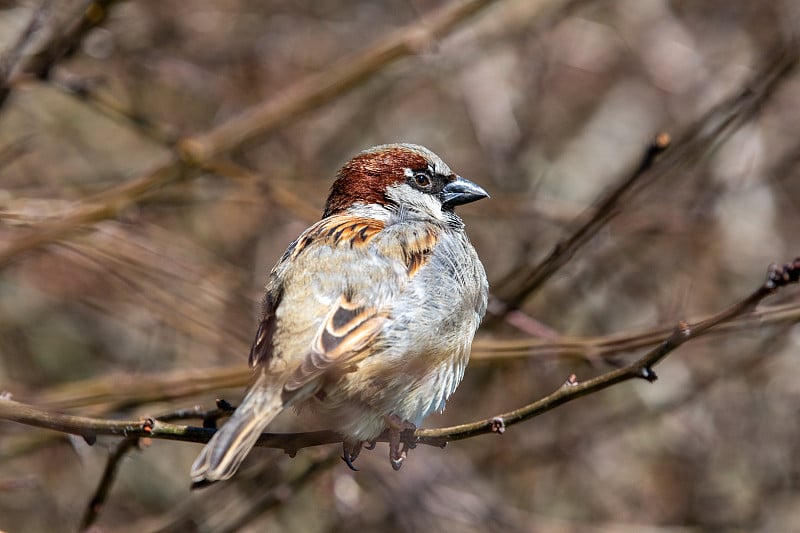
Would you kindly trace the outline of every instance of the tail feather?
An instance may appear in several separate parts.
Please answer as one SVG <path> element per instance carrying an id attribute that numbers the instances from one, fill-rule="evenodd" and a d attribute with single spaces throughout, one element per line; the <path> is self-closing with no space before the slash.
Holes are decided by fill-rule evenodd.
<path id="1" fill-rule="evenodd" d="M 262 374 L 233 414 L 214 435 L 200 453 L 192 466 L 191 478 L 195 485 L 202 485 L 212 482 L 227 479 L 233 476 L 258 439 L 260 435 L 267 426 L 286 406 L 282 398 L 282 387 L 270 386 L 266 382 L 266 376 Z"/>

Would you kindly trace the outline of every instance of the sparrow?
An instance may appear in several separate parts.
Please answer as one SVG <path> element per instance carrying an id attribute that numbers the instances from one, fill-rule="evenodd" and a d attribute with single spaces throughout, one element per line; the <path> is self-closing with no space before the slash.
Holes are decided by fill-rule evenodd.
<path id="1" fill-rule="evenodd" d="M 314 409 L 343 437 L 344 459 L 351 468 L 364 443 L 371 443 L 388 428 L 390 464 L 397 471 L 407 455 L 408 445 L 400 446 L 401 431 L 416 428 L 430 413 L 441 412 L 463 377 L 473 338 L 487 308 L 488 284 L 485 271 L 453 207 L 489 197 L 485 189 L 453 173 L 439 157 L 425 147 L 412 144 L 388 144 L 367 149 L 350 160 L 339 171 L 328 196 L 322 219 L 305 230 L 288 248 L 269 274 L 259 326 L 248 358 L 257 375 L 241 404 L 204 447 L 191 468 L 191 478 L 196 486 L 232 477 L 269 423 L 285 408 Z"/>

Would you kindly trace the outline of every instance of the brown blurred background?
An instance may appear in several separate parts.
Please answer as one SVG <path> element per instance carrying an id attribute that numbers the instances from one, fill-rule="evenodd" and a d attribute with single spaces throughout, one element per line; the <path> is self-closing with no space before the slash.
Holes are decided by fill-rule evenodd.
<path id="1" fill-rule="evenodd" d="M 428 419 L 428 428 L 472 421 L 516 408 L 553 391 L 572 373 L 586 380 L 639 353 L 597 353 L 593 341 L 568 357 L 558 349 L 519 350 L 500 358 L 499 343 L 516 339 L 547 348 L 565 339 L 628 338 L 641 330 L 701 318 L 743 298 L 762 282 L 768 263 L 793 259 L 800 251 L 800 79 L 794 69 L 800 8 L 795 2 L 730 0 L 495 1 L 450 28 L 434 31 L 437 16 L 459 2 L 425 0 L 227 1 L 28 2 L 0 1 L 0 82 L 0 304 L 0 387 L 16 399 L 64 412 L 109 418 L 135 418 L 239 397 L 265 275 L 292 239 L 318 216 L 335 172 L 351 155 L 378 143 L 405 141 L 427 145 L 460 173 L 487 188 L 493 199 L 460 209 L 499 301 L 522 300 L 513 320 L 492 317 L 480 331 L 474 360 L 445 414 Z M 684 345 L 657 367 L 658 382 L 626 382 L 494 435 L 413 450 L 400 473 L 390 469 L 384 444 L 360 457 L 356 473 L 337 460 L 338 446 L 304 449 L 292 460 L 280 451 L 256 449 L 235 481 L 190 493 L 188 471 L 199 445 L 157 440 L 124 456 L 94 531 L 649 531 L 792 531 L 800 524 L 799 290 L 790 289 L 764 303 L 785 311 L 783 318 L 749 323 Z M 0 428 L 0 531 L 70 531 L 78 529 L 118 437 L 100 437 L 95 445 L 61 434 L 2 421 Z M 674 143 L 616 208 L 614 217 L 534 294 L 521 297 L 520 276 L 576 230 L 608 188 L 630 175 L 656 133 L 669 131 Z M 381 56 L 341 88 L 332 81 L 382 40 L 416 38 L 393 62 Z M 211 157 L 179 139 L 198 139 L 231 120 L 247 126 L 243 139 L 223 129 Z M 271 102 L 283 115 L 270 126 L 261 106 Z M 331 87 L 290 110 L 293 97 Z M 302 423 L 287 417 L 285 429 L 303 429 Z M 235 370 L 227 382 L 221 366 Z"/>

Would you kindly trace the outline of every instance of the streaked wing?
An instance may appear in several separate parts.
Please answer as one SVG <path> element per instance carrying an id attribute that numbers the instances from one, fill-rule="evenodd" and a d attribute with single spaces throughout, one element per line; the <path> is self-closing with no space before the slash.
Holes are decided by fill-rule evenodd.
<path id="1" fill-rule="evenodd" d="M 288 249 L 282 260 L 295 259 L 306 250 L 313 242 L 315 246 L 326 245 L 331 247 L 346 246 L 356 248 L 368 244 L 385 226 L 383 222 L 374 219 L 343 215 L 326 218 L 318 222 L 306 230 Z"/>
<path id="2" fill-rule="evenodd" d="M 322 324 L 312 343 L 312 349 L 298 368 L 294 371 L 284 387 L 288 391 L 298 389 L 335 366 L 345 371 L 348 365 L 353 365 L 371 353 L 367 349 L 380 332 L 389 314 L 355 304 L 342 294 Z"/>
<path id="3" fill-rule="evenodd" d="M 304 346 L 309 351 L 289 377 L 284 390 L 297 390 L 332 369 L 344 372 L 373 352 L 371 348 L 385 324 L 390 319 L 387 300 L 382 303 L 373 301 L 374 279 L 382 279 L 383 275 L 369 270 L 379 268 L 380 262 L 370 261 L 355 265 L 350 258 L 351 251 L 372 246 L 376 256 L 398 264 L 410 279 L 426 265 L 439 238 L 438 229 L 420 230 L 418 226 L 392 225 L 390 238 L 374 240 L 386 229 L 384 222 L 375 219 L 346 215 L 336 215 L 321 220 L 309 228 L 292 243 L 275 269 L 265 303 L 264 313 L 250 355 L 251 365 L 270 364 L 276 334 L 283 336 L 278 344 L 287 349 L 287 358 Z M 341 293 L 332 303 L 319 308 L 317 296 L 312 301 L 308 283 L 310 279 L 327 279 L 333 280 L 331 287 L 338 285 Z M 276 309 L 284 297 L 292 302 L 293 313 L 297 313 L 291 322 L 292 330 L 284 329 Z M 295 335 L 302 335 L 304 321 L 317 321 L 322 312 L 326 316 L 307 344 Z M 385 282 L 396 284 L 396 290 L 401 290 L 404 282 L 395 277 Z M 274 284 L 279 279 L 286 283 L 285 288 Z M 397 268 L 386 267 L 388 272 L 398 273 Z M 303 276 L 292 269 L 305 269 Z M 324 254 L 317 254 L 321 250 L 329 250 Z"/>
<path id="4" fill-rule="evenodd" d="M 264 298 L 262 317 L 257 330 L 255 338 L 252 344 L 249 356 L 249 364 L 252 368 L 258 365 L 267 365 L 272 357 L 273 349 L 273 338 L 276 327 L 276 309 L 281 300 L 282 292 L 278 289 L 271 291 L 268 290 Z"/>
<path id="5" fill-rule="evenodd" d="M 292 243 L 282 257 L 276 270 L 296 262 L 298 256 L 308 249 L 311 243 L 336 247 L 344 245 L 353 248 L 364 246 L 379 232 L 384 228 L 384 224 L 378 220 L 360 217 L 344 216 L 336 216 L 324 219 L 311 226 Z M 268 365 L 272 357 L 274 346 L 273 338 L 277 328 L 276 310 L 283 296 L 282 287 L 268 287 L 263 306 L 262 317 L 249 353 L 249 363 L 252 368 L 258 365 Z"/>

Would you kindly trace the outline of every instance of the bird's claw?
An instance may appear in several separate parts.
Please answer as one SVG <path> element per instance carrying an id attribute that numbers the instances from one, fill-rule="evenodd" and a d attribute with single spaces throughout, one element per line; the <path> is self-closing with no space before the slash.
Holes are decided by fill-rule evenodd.
<path id="1" fill-rule="evenodd" d="M 358 471 L 358 470 L 353 463 L 358 456 L 362 448 L 362 443 L 360 442 L 353 444 L 354 443 L 343 442 L 343 454 L 342 458 L 348 467 L 353 471 Z"/>
<path id="2" fill-rule="evenodd" d="M 416 430 L 416 426 L 409 421 L 400 419 L 397 415 L 388 415 L 386 420 L 389 431 L 389 457 L 392 468 L 396 471 L 400 469 L 408 454 L 408 450 L 413 448 L 415 444 L 410 444 L 407 442 L 402 442 L 402 448 L 400 439 L 403 431 L 408 430 Z"/>

